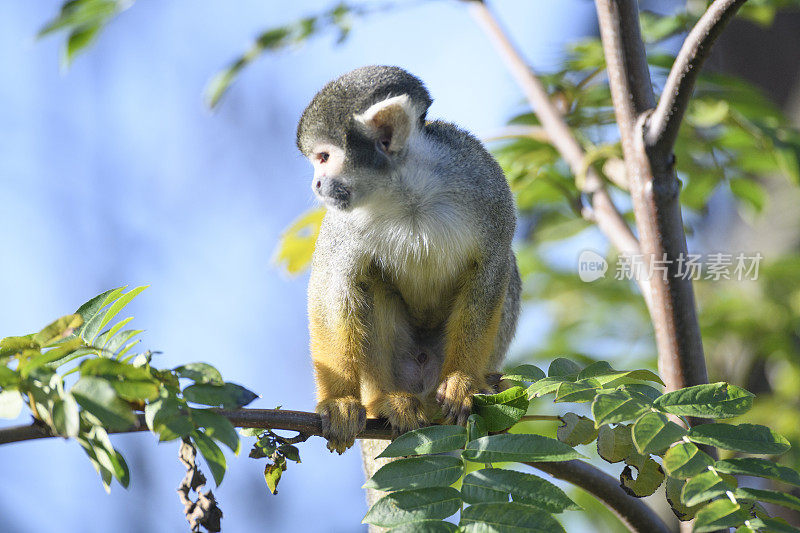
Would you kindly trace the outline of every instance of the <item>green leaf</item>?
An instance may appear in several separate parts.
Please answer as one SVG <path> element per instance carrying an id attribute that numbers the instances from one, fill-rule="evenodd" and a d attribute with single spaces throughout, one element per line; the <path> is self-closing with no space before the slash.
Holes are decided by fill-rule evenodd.
<path id="1" fill-rule="evenodd" d="M 483 418 L 490 432 L 496 432 L 509 428 L 522 418 L 526 414 L 529 404 L 526 389 L 516 386 L 494 395 L 474 394 L 473 399 L 473 410 Z"/>
<path id="2" fill-rule="evenodd" d="M 480 503 L 472 505 L 462 511 L 460 525 L 463 532 L 484 532 L 488 531 L 497 532 L 534 532 L 549 533 L 564 532 L 564 528 L 551 514 L 538 508 L 519 503 Z"/>
<path id="3" fill-rule="evenodd" d="M 452 523 L 439 520 L 423 520 L 400 525 L 392 529 L 387 533 L 455 533 L 458 531 L 458 527 Z"/>
<path id="4" fill-rule="evenodd" d="M 197 362 L 175 367 L 174 372 L 181 378 L 187 378 L 199 383 L 218 385 L 223 385 L 224 381 L 219 371 L 211 365 L 205 363 Z"/>
<path id="5" fill-rule="evenodd" d="M 104 315 L 98 326 L 98 331 L 102 329 L 107 324 L 126 306 L 139 294 L 150 286 L 139 286 L 120 296 L 109 308 Z"/>
<path id="6" fill-rule="evenodd" d="M 464 479 L 461 490 L 463 501 L 473 504 L 478 503 L 508 502 L 510 496 L 517 502 L 534 506 L 551 513 L 558 513 L 568 510 L 580 510 L 579 506 L 574 502 L 559 488 L 550 482 L 532 474 L 496 468 L 477 470 L 469 474 Z"/>
<path id="7" fill-rule="evenodd" d="M 665 495 L 667 502 L 678 519 L 682 521 L 691 520 L 698 510 L 697 506 L 691 508 L 681 502 L 681 489 L 685 485 L 684 480 L 679 480 L 668 475 L 665 482 Z"/>
<path id="8" fill-rule="evenodd" d="M 57 368 L 63 364 L 82 356 L 93 353 L 85 347 L 85 344 L 80 337 L 71 337 L 55 344 L 54 347 L 44 352 L 42 357 L 36 365 L 46 364 L 52 368 Z M 28 374 L 32 369 L 28 368 Z"/>
<path id="9" fill-rule="evenodd" d="M 680 479 L 686 479 L 699 474 L 707 470 L 708 466 L 713 466 L 714 460 L 707 454 L 691 443 L 681 442 L 668 450 L 664 456 L 663 461 L 663 467 L 670 476 Z"/>
<path id="10" fill-rule="evenodd" d="M 574 378 L 571 379 L 567 377 L 545 377 L 529 386 L 527 390 L 528 396 L 530 398 L 539 397 L 557 391 L 562 383 L 574 381 Z"/>
<path id="11" fill-rule="evenodd" d="M 781 492 L 770 490 L 741 487 L 734 490 L 734 497 L 741 500 L 747 500 L 760 501 L 774 504 L 798 511 L 800 511 L 800 498 L 787 492 Z"/>
<path id="12" fill-rule="evenodd" d="M 100 312 L 104 307 L 118 298 L 127 286 L 125 286 L 107 291 L 93 298 L 84 304 L 75 312 L 83 318 L 83 324 L 75 333 L 88 342 L 96 336 L 99 331 L 99 324 L 102 319 L 102 315 Z"/>
<path id="13" fill-rule="evenodd" d="M 709 418 L 727 418 L 737 416 L 746 412 L 751 408 L 754 395 L 746 390 L 723 382 L 694 386 L 667 393 L 655 400 L 654 407 L 665 412 L 682 416 L 691 416 Z"/>
<path id="14" fill-rule="evenodd" d="M 666 449 L 687 434 L 686 430 L 674 422 L 670 421 L 666 415 L 659 413 L 649 412 L 642 415 L 634 424 L 632 428 L 632 438 L 637 450 L 642 454 L 659 453 Z"/>
<path id="15" fill-rule="evenodd" d="M 195 429 L 195 426 L 187 413 L 181 410 L 181 404 L 173 398 L 162 398 L 154 402 L 149 403 L 145 408 L 145 418 L 147 425 L 151 431 L 157 434 L 160 442 L 186 437 Z"/>
<path id="16" fill-rule="evenodd" d="M 562 423 L 557 429 L 557 436 L 558 440 L 570 446 L 575 446 L 581 444 L 587 444 L 595 440 L 598 436 L 598 432 L 594 425 L 594 421 L 586 417 L 569 412 L 559 417 Z"/>
<path id="17" fill-rule="evenodd" d="M 82 408 L 98 418 L 107 430 L 123 430 L 132 427 L 137 420 L 129 405 L 119 398 L 115 390 L 109 382 L 101 378 L 92 376 L 80 377 L 70 391 Z"/>
<path id="18" fill-rule="evenodd" d="M 68 37 L 66 45 L 63 52 L 62 61 L 62 67 L 68 68 L 76 56 L 82 51 L 86 49 L 95 41 L 103 27 L 100 23 L 95 25 L 81 26 L 71 32 Z"/>
<path id="19" fill-rule="evenodd" d="M 586 379 L 573 382 L 567 381 L 560 384 L 556 392 L 556 396 L 553 402 L 576 402 L 576 403 L 593 401 L 600 387 L 600 383 L 592 379 Z"/>
<path id="20" fill-rule="evenodd" d="M 724 528 L 735 527 L 743 523 L 748 517 L 744 510 L 737 504 L 732 503 L 729 499 L 720 499 L 710 503 L 698 511 L 696 515 L 693 533 L 698 533 L 713 532 Z"/>
<path id="21" fill-rule="evenodd" d="M 706 471 L 688 479 L 681 492 L 681 501 L 686 505 L 691 507 L 725 494 L 734 488 L 729 485 L 715 471 Z"/>
<path id="22" fill-rule="evenodd" d="M 571 377 L 576 378 L 579 373 L 581 372 L 582 368 L 579 364 L 571 360 L 564 358 L 556 358 L 551 363 L 548 369 L 548 377 Z"/>
<path id="23" fill-rule="evenodd" d="M 462 455 L 465 459 L 475 462 L 486 463 L 509 461 L 525 462 L 530 461 L 564 461 L 584 457 L 569 446 L 557 440 L 539 435 L 531 434 L 507 434 L 490 435 L 468 443 L 466 448 Z"/>
<path id="24" fill-rule="evenodd" d="M 471 414 L 467 421 L 468 440 L 471 441 L 488 435 L 488 431 L 486 423 L 482 417 L 476 414 Z"/>
<path id="25" fill-rule="evenodd" d="M 52 414 L 53 427 L 58 434 L 65 437 L 74 438 L 78 436 L 80 420 L 78 404 L 74 398 L 70 393 L 66 393 L 58 400 L 54 402 Z"/>
<path id="26" fill-rule="evenodd" d="M 233 64 L 217 73 L 209 80 L 204 91 L 204 98 L 207 106 L 212 109 L 216 107 L 222 97 L 233 82 L 244 65 L 244 61 L 236 61 Z M 281 474 L 277 474 L 278 480 Z M 274 485 L 277 486 L 277 479 Z M 272 485 L 269 490 L 273 490 Z M 272 477 L 276 474 L 271 473 Z M 269 479 L 266 483 L 270 484 Z M 264 475 L 267 476 L 267 471 Z"/>
<path id="27" fill-rule="evenodd" d="M 18 367 L 20 374 L 23 379 L 27 378 L 36 370 L 62 357 L 62 352 L 55 350 L 51 350 L 40 352 L 37 350 L 26 350 L 20 359 L 20 363 Z"/>
<path id="28" fill-rule="evenodd" d="M 592 414 L 595 420 L 595 425 L 599 428 L 602 424 L 617 423 L 635 419 L 650 409 L 650 405 L 644 402 L 641 396 L 634 397 L 632 394 L 623 390 L 613 390 L 615 391 L 603 392 L 597 395 L 592 403 Z"/>
<path id="29" fill-rule="evenodd" d="M 797 528 L 789 524 L 785 519 L 779 518 L 773 518 L 765 516 L 759 516 L 761 517 L 749 518 L 748 523 L 753 527 L 760 531 L 766 531 L 772 533 L 799 533 L 800 529 Z M 741 533 L 737 528 L 736 533 Z"/>
<path id="30" fill-rule="evenodd" d="M 627 464 L 620 475 L 621 486 L 627 493 L 640 498 L 652 495 L 664 481 L 665 477 L 664 473 L 660 465 L 648 455 L 633 454 L 625 460 Z M 634 480 L 632 473 L 632 467 L 637 469 L 637 476 Z"/>
<path id="31" fill-rule="evenodd" d="M 762 185 L 753 179 L 743 178 L 730 178 L 729 183 L 731 191 L 736 198 L 748 205 L 756 212 L 761 212 L 768 201 L 768 197 L 767 193 Z"/>
<path id="32" fill-rule="evenodd" d="M 129 483 L 129 469 L 123 457 L 114 449 L 107 432 L 103 427 L 95 426 L 88 431 L 88 440 L 87 442 L 93 453 L 89 455 L 96 461 L 100 473 L 107 490 L 111 477 L 116 478 L 123 487 L 127 487 Z"/>
<path id="33" fill-rule="evenodd" d="M 267 463 L 265 467 L 264 473 L 264 477 L 268 487 L 270 491 L 273 495 L 277 493 L 277 487 L 280 480 L 282 476 L 283 469 L 279 466 L 271 463 Z"/>
<path id="34" fill-rule="evenodd" d="M 102 348 L 107 349 L 108 344 L 121 329 L 126 325 L 133 320 L 132 316 L 124 319 L 118 322 L 112 327 L 101 335 L 103 338 Z M 123 341 L 117 347 L 117 349 L 125 342 Z M 116 350 L 109 350 L 110 351 L 115 352 Z"/>
<path id="35" fill-rule="evenodd" d="M 249 404 L 259 396 L 238 384 L 230 383 L 226 383 L 222 386 L 202 383 L 198 383 L 184 388 L 182 392 L 185 399 L 191 402 L 211 406 L 216 406 L 231 409 L 239 408 Z"/>
<path id="36" fill-rule="evenodd" d="M 104 460 L 102 465 L 99 459 L 95 446 L 89 439 L 80 436 L 75 440 L 77 440 L 89 458 L 93 466 L 101 476 L 101 480 L 106 491 L 110 492 L 110 484 L 113 479 L 114 475 L 111 469 L 107 468 L 104 464 L 109 464 L 108 455 L 103 453 Z"/>
<path id="37" fill-rule="evenodd" d="M 601 386 L 623 379 L 633 379 L 643 381 L 651 381 L 659 384 L 664 385 L 661 379 L 653 372 L 649 370 L 643 369 L 628 371 L 622 371 L 614 370 L 607 361 L 598 361 L 587 366 L 578 374 L 577 378 L 579 381 L 591 378 L 597 380 Z"/>
<path id="38" fill-rule="evenodd" d="M 288 444 L 281 444 L 277 449 L 285 458 L 293 461 L 297 463 L 301 463 L 299 452 L 299 450 L 296 446 Z"/>
<path id="39" fill-rule="evenodd" d="M 37 333 L 33 335 L 32 341 L 42 347 L 46 347 L 72 334 L 74 330 L 82 324 L 83 320 L 81 316 L 77 314 L 71 314 L 60 318 L 50 324 Z"/>
<path id="40" fill-rule="evenodd" d="M 791 468 L 779 465 L 772 461 L 760 458 L 733 458 L 724 460 L 717 461 L 714 466 L 719 471 L 727 474 L 736 475 L 753 476 L 773 479 L 800 487 L 800 473 Z"/>
<path id="41" fill-rule="evenodd" d="M 541 369 L 534 365 L 528 364 L 524 364 L 515 367 L 509 370 L 503 375 L 503 379 L 522 382 L 535 382 L 545 377 L 545 373 Z"/>
<path id="42" fill-rule="evenodd" d="M 40 347 L 33 339 L 33 333 L 32 335 L 7 337 L 0 340 L 0 358 L 10 357 L 25 350 L 32 349 L 38 350 Z"/>
<path id="43" fill-rule="evenodd" d="M 630 425 L 620 425 L 612 428 L 608 425 L 603 425 L 598 429 L 597 450 L 601 458 L 610 463 L 616 463 L 625 459 L 635 452 L 632 441 Z"/>
<path id="44" fill-rule="evenodd" d="M 216 485 L 219 486 L 223 479 L 226 471 L 226 460 L 222 451 L 216 443 L 209 437 L 200 431 L 193 431 L 191 437 L 197 449 L 202 455 L 210 469 Z"/>
<path id="45" fill-rule="evenodd" d="M 15 388 L 18 384 L 20 380 L 19 374 L 13 370 L 5 366 L 0 365 L 0 388 L 5 389 Z"/>
<path id="46" fill-rule="evenodd" d="M 94 358 L 83 361 L 80 366 L 81 376 L 92 376 L 101 378 L 112 385 L 120 397 L 129 401 L 144 400 L 153 400 L 159 396 L 159 381 L 151 375 L 147 368 L 137 367 L 107 358 Z"/>
<path id="47" fill-rule="evenodd" d="M 745 453 L 774 455 L 784 453 L 791 447 L 787 439 L 781 435 L 764 426 L 752 424 L 745 424 L 735 425 L 720 423 L 711 423 L 696 426 L 690 429 L 688 435 L 689 439 L 697 443 L 710 445 L 729 450 Z"/>
<path id="48" fill-rule="evenodd" d="M 21 412 L 24 405 L 24 401 L 22 396 L 17 390 L 5 390 L 0 392 L 0 418 L 12 419 L 16 419 Z"/>
<path id="49" fill-rule="evenodd" d="M 467 429 L 461 426 L 449 425 L 438 425 L 421 428 L 401 435 L 393 441 L 387 447 L 377 458 L 382 458 L 441 453 L 463 449 L 467 439 Z"/>
<path id="50" fill-rule="evenodd" d="M 224 444 L 234 452 L 237 456 L 240 448 L 240 442 L 233 424 L 225 417 L 209 410 L 199 409 L 190 409 L 190 417 L 195 426 L 203 428 L 205 435 L 214 439 Z"/>
<path id="51" fill-rule="evenodd" d="M 451 487 L 432 487 L 394 492 L 378 500 L 367 513 L 362 522 L 384 527 L 393 527 L 406 523 L 429 519 L 443 519 L 449 517 L 460 509 L 462 500 L 459 492 Z"/>
<path id="52" fill-rule="evenodd" d="M 723 100 L 695 99 L 690 102 L 689 111 L 686 116 L 687 122 L 699 128 L 710 128 L 718 125 L 728 117 L 730 110 L 728 103 Z"/>
<path id="53" fill-rule="evenodd" d="M 258 437 L 267 430 L 260 428 L 239 428 L 238 431 L 239 434 L 244 437 Z"/>
<path id="54" fill-rule="evenodd" d="M 362 487 L 388 491 L 434 487 L 447 487 L 456 482 L 463 474 L 464 467 L 461 458 L 445 455 L 437 455 L 399 459 L 382 466 Z"/>
<path id="55" fill-rule="evenodd" d="M 124 354 L 134 345 L 141 341 L 137 340 L 127 344 L 126 343 L 131 339 L 144 331 L 137 329 L 125 330 L 111 335 L 111 330 L 106 331 L 95 339 L 95 346 L 98 346 L 104 353 L 104 355 L 109 356 L 116 354 L 117 358 L 121 359 Z M 125 359 L 123 362 L 127 362 Z"/>

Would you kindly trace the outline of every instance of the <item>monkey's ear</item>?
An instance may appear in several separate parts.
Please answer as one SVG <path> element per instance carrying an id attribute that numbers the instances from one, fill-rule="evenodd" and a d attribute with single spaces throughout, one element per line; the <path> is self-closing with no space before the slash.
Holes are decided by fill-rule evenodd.
<path id="1" fill-rule="evenodd" d="M 356 122 L 360 125 L 367 135 L 375 140 L 380 149 L 389 154 L 397 153 L 404 148 L 412 131 L 417 125 L 419 114 L 407 94 L 389 98 L 374 104 L 364 112 L 354 116 Z"/>

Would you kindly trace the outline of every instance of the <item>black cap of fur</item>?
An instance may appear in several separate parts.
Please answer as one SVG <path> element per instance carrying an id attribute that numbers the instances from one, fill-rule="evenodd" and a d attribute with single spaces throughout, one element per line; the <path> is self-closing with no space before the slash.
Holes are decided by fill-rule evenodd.
<path id="1" fill-rule="evenodd" d="M 323 139 L 342 147 L 346 146 L 347 134 L 354 128 L 353 116 L 362 113 L 372 105 L 387 98 L 407 94 L 421 111 L 420 122 L 424 123 L 426 111 L 433 101 L 421 80 L 401 68 L 392 66 L 365 66 L 349 72 L 324 86 L 314 97 L 301 116 L 297 131 L 297 145 L 301 152 L 308 155 L 314 142 Z"/>

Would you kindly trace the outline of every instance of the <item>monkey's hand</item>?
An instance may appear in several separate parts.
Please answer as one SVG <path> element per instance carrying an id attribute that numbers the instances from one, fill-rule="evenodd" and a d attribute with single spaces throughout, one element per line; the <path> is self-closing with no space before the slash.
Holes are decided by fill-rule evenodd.
<path id="1" fill-rule="evenodd" d="M 415 396 L 411 394 L 403 392 L 387 393 L 380 401 L 380 405 L 377 410 L 380 416 L 387 418 L 392 428 L 394 436 L 396 436 L 429 424 L 425 414 L 422 402 Z"/>
<path id="2" fill-rule="evenodd" d="M 341 454 L 354 444 L 355 437 L 366 428 L 366 410 L 357 398 L 350 396 L 349 397 L 333 398 L 319 402 L 316 411 L 321 416 L 323 437 L 328 440 L 327 446 L 330 451 Z"/>
<path id="3" fill-rule="evenodd" d="M 486 388 L 484 384 L 462 372 L 456 371 L 446 376 L 437 390 L 436 399 L 440 406 L 446 423 L 451 424 L 465 425 L 472 410 L 472 395 Z"/>

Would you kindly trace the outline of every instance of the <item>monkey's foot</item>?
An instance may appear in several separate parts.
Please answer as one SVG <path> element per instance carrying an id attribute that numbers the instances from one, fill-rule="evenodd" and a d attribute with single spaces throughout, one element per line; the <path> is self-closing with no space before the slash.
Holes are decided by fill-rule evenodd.
<path id="1" fill-rule="evenodd" d="M 445 423 L 452 424 L 465 425 L 472 409 L 472 395 L 482 388 L 474 379 L 461 372 L 453 372 L 444 379 L 437 390 L 436 399 L 441 408 Z"/>
<path id="2" fill-rule="evenodd" d="M 429 424 L 425 414 L 422 402 L 415 396 L 407 393 L 392 393 L 386 395 L 381 402 L 381 406 L 379 410 L 380 414 L 388 419 L 393 431 L 394 436 L 396 436 Z"/>
<path id="3" fill-rule="evenodd" d="M 341 454 L 354 444 L 355 437 L 366 428 L 366 410 L 359 400 L 352 397 L 333 398 L 319 402 L 316 409 L 322 420 L 322 436 L 327 439 L 327 446 L 330 451 Z"/>

